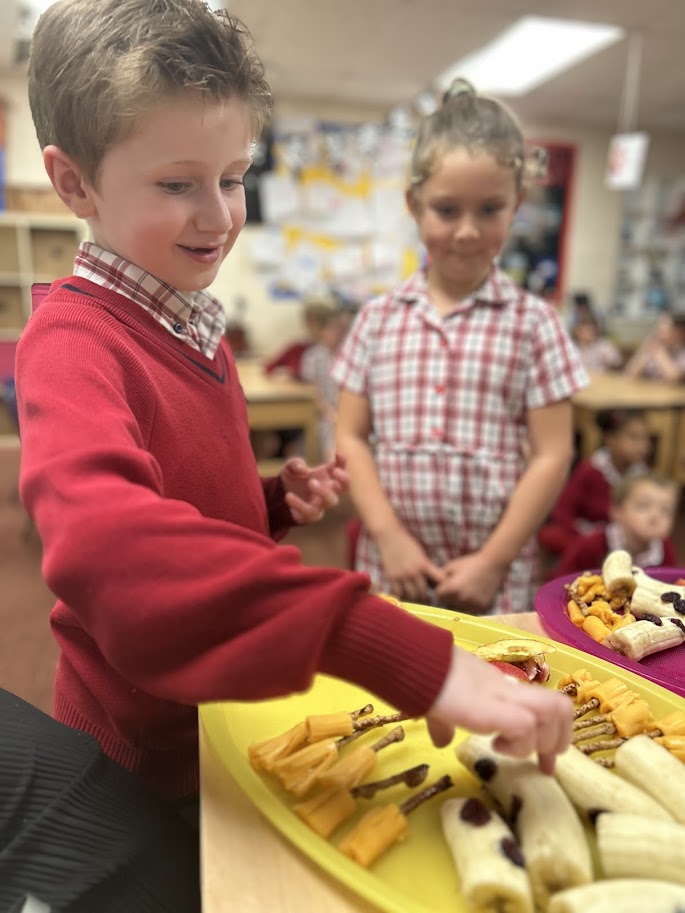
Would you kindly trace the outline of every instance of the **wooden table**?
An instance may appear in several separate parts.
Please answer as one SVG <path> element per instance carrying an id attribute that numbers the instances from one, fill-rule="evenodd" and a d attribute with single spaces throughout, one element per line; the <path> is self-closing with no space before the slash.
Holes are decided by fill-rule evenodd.
<path id="1" fill-rule="evenodd" d="M 265 375 L 261 361 L 250 359 L 236 359 L 236 365 L 247 403 L 249 426 L 253 430 L 303 429 L 305 458 L 312 465 L 316 465 L 320 460 L 317 429 L 318 414 L 315 389 L 313 385 L 278 376 Z"/>
<path id="2" fill-rule="evenodd" d="M 200 727 L 201 794 L 201 837 L 203 913 L 344 913 L 378 913 L 378 909 L 351 892 L 305 856 L 273 827 L 245 795 L 226 770 Z M 537 615 L 532 612 L 506 617 L 506 624 L 536 634 L 544 634 Z"/>
<path id="3" fill-rule="evenodd" d="M 581 435 L 581 456 L 590 456 L 600 444 L 601 435 L 596 425 L 596 415 L 601 410 L 611 408 L 638 408 L 646 412 L 651 432 L 656 440 L 654 467 L 665 474 L 674 476 L 678 481 L 685 481 L 685 465 L 682 460 L 682 447 L 685 443 L 685 428 L 680 428 L 685 422 L 685 384 L 674 384 L 643 379 L 632 379 L 619 372 L 613 373 L 594 373 L 590 375 L 591 385 L 572 396 L 575 429 Z"/>

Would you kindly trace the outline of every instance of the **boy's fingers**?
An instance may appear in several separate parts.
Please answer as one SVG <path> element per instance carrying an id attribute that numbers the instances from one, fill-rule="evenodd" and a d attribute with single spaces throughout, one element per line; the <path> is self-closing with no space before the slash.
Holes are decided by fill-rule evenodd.
<path id="1" fill-rule="evenodd" d="M 439 720 L 429 718 L 427 721 L 427 727 L 432 741 L 436 747 L 440 748 L 448 746 L 452 740 L 454 733 L 454 728 Z"/>
<path id="2" fill-rule="evenodd" d="M 554 774 L 556 757 L 556 753 L 549 754 L 539 753 L 538 758 L 538 764 L 540 771 L 550 776 Z"/>

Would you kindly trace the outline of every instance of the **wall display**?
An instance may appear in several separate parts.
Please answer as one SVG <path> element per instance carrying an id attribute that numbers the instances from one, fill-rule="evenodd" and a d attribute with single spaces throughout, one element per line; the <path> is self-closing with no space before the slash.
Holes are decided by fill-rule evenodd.
<path id="1" fill-rule="evenodd" d="M 302 120 L 277 122 L 273 135 L 273 168 L 259 176 L 260 213 L 265 227 L 253 237 L 252 258 L 276 297 L 298 297 L 326 289 L 357 302 L 390 288 L 416 268 L 419 254 L 415 227 L 406 209 L 404 195 L 412 135 L 407 127 L 371 124 L 347 125 Z"/>
<path id="2" fill-rule="evenodd" d="M 516 215 L 509 239 L 500 259 L 503 269 L 519 284 L 534 293 L 559 302 L 564 294 L 565 245 L 568 227 L 574 168 L 575 147 L 571 145 L 542 142 L 532 142 L 530 148 L 543 150 L 546 158 L 546 172 L 529 182 L 525 196 Z"/>
<path id="3" fill-rule="evenodd" d="M 652 323 L 658 314 L 667 309 L 685 313 L 685 177 L 669 180 L 650 175 L 639 188 L 625 194 L 621 228 L 621 234 L 617 277 L 614 298 L 610 310 L 610 316 L 639 319 Z"/>

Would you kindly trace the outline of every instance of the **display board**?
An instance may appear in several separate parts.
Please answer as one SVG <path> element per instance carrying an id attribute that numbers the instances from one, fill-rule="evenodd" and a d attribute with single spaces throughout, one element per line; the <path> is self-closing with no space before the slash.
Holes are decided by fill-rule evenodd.
<path id="1" fill-rule="evenodd" d="M 529 182 L 515 218 L 509 240 L 501 256 L 501 265 L 516 282 L 534 293 L 558 302 L 564 297 L 565 250 L 570 214 L 576 149 L 573 145 L 536 141 L 530 144 L 546 153 L 546 168 L 537 179 Z"/>

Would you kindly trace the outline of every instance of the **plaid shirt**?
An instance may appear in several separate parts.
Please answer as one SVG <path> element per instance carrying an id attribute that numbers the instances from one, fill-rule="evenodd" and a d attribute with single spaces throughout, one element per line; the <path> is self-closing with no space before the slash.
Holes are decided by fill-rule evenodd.
<path id="1" fill-rule="evenodd" d="M 205 291 L 191 292 L 181 292 L 173 288 L 132 263 L 85 240 L 80 246 L 75 259 L 74 274 L 122 295 L 139 305 L 165 328 L 171 334 L 210 359 L 214 358 L 225 329 L 225 313 L 219 301 Z"/>
<path id="2" fill-rule="evenodd" d="M 423 272 L 416 273 L 394 292 L 371 301 L 360 311 L 331 373 L 343 389 L 369 397 L 380 482 L 404 525 L 424 546 L 432 559 L 441 566 L 455 556 L 477 551 L 496 526 L 524 470 L 528 412 L 565 399 L 588 382 L 577 353 L 551 305 L 521 290 L 502 272 L 494 267 L 485 284 L 442 318 L 433 305 Z M 514 562 L 494 610 L 500 612 L 530 610 L 533 546 L 532 542 Z M 379 589 L 388 587 L 374 543 L 363 533 L 360 539 L 357 568 L 368 572 Z"/>

